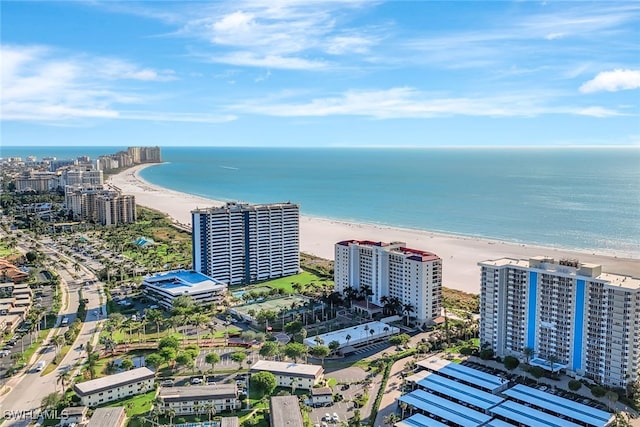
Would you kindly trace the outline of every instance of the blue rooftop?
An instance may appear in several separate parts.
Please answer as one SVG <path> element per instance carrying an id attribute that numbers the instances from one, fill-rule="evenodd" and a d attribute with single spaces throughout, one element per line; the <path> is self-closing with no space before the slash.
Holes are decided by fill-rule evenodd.
<path id="1" fill-rule="evenodd" d="M 460 381 L 477 387 L 486 390 L 493 392 L 499 389 L 504 385 L 506 380 L 497 376 L 493 375 L 474 369 L 470 367 L 447 361 L 436 357 L 434 357 L 418 362 L 418 365 L 441 375 L 453 378 Z"/>
<path id="2" fill-rule="evenodd" d="M 447 425 L 421 414 L 416 414 L 408 418 L 397 423 L 396 423 L 394 427 L 448 427 Z"/>
<path id="3" fill-rule="evenodd" d="M 505 400 L 504 399 L 492 394 L 447 378 L 431 373 L 417 383 L 419 386 L 450 397 L 458 401 L 463 402 L 480 409 L 487 410 Z"/>
<path id="4" fill-rule="evenodd" d="M 506 395 L 520 401 L 529 403 L 534 406 L 560 414 L 566 414 L 574 419 L 595 427 L 602 427 L 606 426 L 612 416 L 610 413 L 596 409 L 586 405 L 529 387 L 519 384 L 503 392 Z"/>
<path id="5" fill-rule="evenodd" d="M 491 413 L 523 424 L 529 427 L 580 427 L 580 425 L 572 422 L 512 401 L 505 401 L 505 402 L 491 409 Z"/>
<path id="6" fill-rule="evenodd" d="M 416 390 L 408 394 L 400 397 L 399 400 L 426 412 L 430 413 L 445 420 L 450 421 L 464 427 L 477 427 L 489 421 L 491 417 L 487 415 L 471 409 L 438 396 L 428 393 L 423 390 Z"/>

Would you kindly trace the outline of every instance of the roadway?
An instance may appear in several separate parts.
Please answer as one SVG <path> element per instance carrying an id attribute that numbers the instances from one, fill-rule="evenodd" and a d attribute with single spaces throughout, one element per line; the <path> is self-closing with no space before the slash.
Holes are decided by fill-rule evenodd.
<path id="1" fill-rule="evenodd" d="M 43 346 L 44 353 L 37 352 L 28 365 L 24 374 L 13 378 L 6 384 L 11 387 L 11 391 L 0 398 L 0 404 L 8 426 L 26 426 L 33 421 L 32 414 L 37 414 L 43 398 L 49 394 L 61 390 L 61 386 L 57 384 L 57 376 L 60 371 L 75 370 L 86 360 L 86 352 L 81 348 L 86 348 L 87 343 L 92 339 L 92 344 L 97 344 L 99 330 L 102 317 L 100 313 L 105 313 L 106 306 L 100 304 L 100 292 L 102 292 L 102 285 L 91 271 L 82 266 L 79 272 L 72 271 L 73 261 L 62 254 L 50 248 L 45 248 L 44 252 L 51 258 L 66 259 L 67 263 L 63 268 L 56 270 L 60 276 L 62 289 L 68 296 L 68 304 L 63 300 L 63 309 L 58 317 L 58 326 L 63 317 L 68 317 L 70 325 L 75 319 L 79 301 L 78 289 L 83 288 L 83 297 L 88 299 L 86 319 L 76 340 L 63 360 L 53 371 L 44 376 L 39 373 L 35 372 L 34 366 L 40 361 L 44 361 L 46 367 L 52 362 L 55 356 L 55 346 Z M 48 341 L 55 334 L 64 332 L 67 328 L 59 328 L 48 335 Z M 82 285 L 86 281 L 93 281 L 91 285 Z M 11 416 L 19 413 L 23 415 L 17 416 Z"/>

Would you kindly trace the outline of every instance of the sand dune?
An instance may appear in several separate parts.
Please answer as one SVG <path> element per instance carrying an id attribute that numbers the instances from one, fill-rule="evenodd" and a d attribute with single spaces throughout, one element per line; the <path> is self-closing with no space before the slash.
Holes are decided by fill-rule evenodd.
<path id="1" fill-rule="evenodd" d="M 640 277 L 640 253 L 623 254 L 619 256 L 585 253 L 477 238 L 367 224 L 352 223 L 306 216 L 302 216 L 300 222 L 300 241 L 301 251 L 330 259 L 334 258 L 334 245 L 337 241 L 354 239 L 384 241 L 399 241 L 406 242 L 408 247 L 434 252 L 443 259 L 443 286 L 478 294 L 480 285 L 478 261 L 505 257 L 518 258 L 526 258 L 530 256 L 543 255 L 558 258 L 576 258 L 584 262 L 602 264 L 605 271 Z M 221 202 L 166 189 L 149 183 L 139 177 L 138 172 L 149 165 L 139 165 L 111 177 L 109 183 L 119 188 L 126 194 L 135 195 L 137 204 L 165 212 L 177 222 L 191 226 L 191 209 L 224 205 Z"/>

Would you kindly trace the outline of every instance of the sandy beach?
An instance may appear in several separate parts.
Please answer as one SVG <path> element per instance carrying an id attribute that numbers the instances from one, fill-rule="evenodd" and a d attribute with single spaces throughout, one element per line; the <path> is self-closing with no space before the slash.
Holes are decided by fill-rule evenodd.
<path id="1" fill-rule="evenodd" d="M 480 283 L 478 261 L 507 257 L 514 258 L 525 258 L 538 255 L 551 256 L 557 258 L 576 258 L 583 262 L 602 264 L 604 271 L 640 277 L 640 253 L 622 254 L 615 256 L 576 252 L 561 249 L 549 248 L 477 238 L 367 224 L 352 223 L 306 216 L 300 216 L 300 251 L 333 260 L 334 254 L 334 245 L 337 241 L 354 239 L 382 241 L 386 242 L 399 241 L 406 242 L 408 247 L 425 250 L 435 253 L 443 259 L 443 286 L 474 293 L 479 293 Z M 124 194 L 135 195 L 137 204 L 166 213 L 176 221 L 191 226 L 191 210 L 205 207 L 220 206 L 225 203 L 166 189 L 149 183 L 140 178 L 139 171 L 152 165 L 138 165 L 111 177 L 109 183 L 121 189 Z"/>

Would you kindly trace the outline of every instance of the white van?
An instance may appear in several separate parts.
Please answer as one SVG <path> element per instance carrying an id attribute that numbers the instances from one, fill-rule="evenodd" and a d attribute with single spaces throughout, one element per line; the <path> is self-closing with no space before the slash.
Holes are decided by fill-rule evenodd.
<path id="1" fill-rule="evenodd" d="M 35 371 L 38 372 L 42 372 L 44 370 L 45 366 L 45 361 L 41 360 L 36 364 Z"/>
<path id="2" fill-rule="evenodd" d="M 61 326 L 67 326 L 69 322 L 69 319 L 66 317 L 65 317 L 62 319 Z"/>

